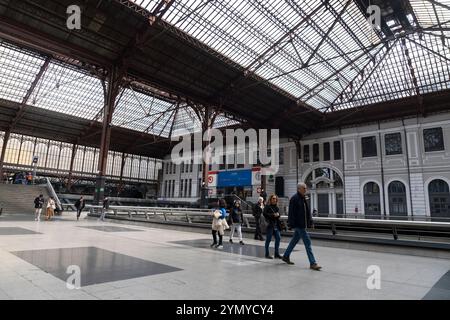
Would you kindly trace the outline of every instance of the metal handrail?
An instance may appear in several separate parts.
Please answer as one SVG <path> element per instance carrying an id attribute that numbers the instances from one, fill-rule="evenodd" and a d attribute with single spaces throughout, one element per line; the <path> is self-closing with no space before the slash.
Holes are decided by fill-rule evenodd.
<path id="1" fill-rule="evenodd" d="M 55 200 L 56 206 L 57 206 L 59 210 L 63 211 L 63 207 L 51 183 L 49 178 L 47 177 L 43 178 L 45 179 L 47 188 L 49 191 L 51 195 Z"/>
<path id="2" fill-rule="evenodd" d="M 333 235 L 337 235 L 337 228 L 346 226 L 373 227 L 382 227 L 387 229 L 391 229 L 394 239 L 398 240 L 398 230 L 407 228 L 415 230 L 441 230 L 450 231 L 450 222 L 418 221 L 392 220 L 363 219 L 347 218 L 337 218 L 313 217 L 314 226 L 323 226 L 330 227 Z M 185 216 L 187 223 L 192 223 L 192 217 L 203 217 L 210 216 L 213 210 L 209 209 L 175 208 L 147 207 L 124 206 L 110 206 L 108 210 L 112 210 L 116 216 L 122 214 L 127 215 L 131 218 L 142 214 L 147 220 L 151 216 L 164 216 L 164 220 L 167 221 L 168 216 Z M 244 224 L 250 228 L 250 221 L 254 221 L 253 215 L 249 214 L 244 214 Z M 87 205 L 86 208 L 94 213 L 95 209 L 101 209 L 102 206 Z M 287 221 L 288 216 L 280 216 L 281 221 Z"/>

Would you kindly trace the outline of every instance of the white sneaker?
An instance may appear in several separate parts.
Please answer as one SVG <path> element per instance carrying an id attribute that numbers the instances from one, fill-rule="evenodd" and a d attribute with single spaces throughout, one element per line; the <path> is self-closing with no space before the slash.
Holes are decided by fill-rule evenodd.
<path id="1" fill-rule="evenodd" d="M 38 221 L 37 217 L 36 219 L 35 217 L 35 221 Z"/>

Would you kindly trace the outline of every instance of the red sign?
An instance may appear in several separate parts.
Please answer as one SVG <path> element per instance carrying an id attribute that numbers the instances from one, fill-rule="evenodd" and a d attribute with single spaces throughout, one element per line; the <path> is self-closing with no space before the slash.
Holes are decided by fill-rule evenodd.
<path id="1" fill-rule="evenodd" d="M 261 193 L 261 187 L 257 187 L 257 193 Z"/>
<path id="2" fill-rule="evenodd" d="M 209 184 L 213 182 L 214 178 L 213 176 L 208 176 L 208 182 Z"/>

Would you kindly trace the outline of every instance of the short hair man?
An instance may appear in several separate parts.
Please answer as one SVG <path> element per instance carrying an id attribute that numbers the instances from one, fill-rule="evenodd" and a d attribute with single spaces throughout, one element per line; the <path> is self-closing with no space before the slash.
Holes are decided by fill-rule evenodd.
<path id="1" fill-rule="evenodd" d="M 282 259 L 285 263 L 293 265 L 294 263 L 290 261 L 290 255 L 300 239 L 302 239 L 305 247 L 310 264 L 310 269 L 319 271 L 321 268 L 316 262 L 311 246 L 311 241 L 306 229 L 312 226 L 312 218 L 310 210 L 305 197 L 307 189 L 307 185 L 304 183 L 299 183 L 297 187 L 297 192 L 290 200 L 288 218 L 288 224 L 290 228 L 294 229 L 294 235 L 290 242 Z"/>

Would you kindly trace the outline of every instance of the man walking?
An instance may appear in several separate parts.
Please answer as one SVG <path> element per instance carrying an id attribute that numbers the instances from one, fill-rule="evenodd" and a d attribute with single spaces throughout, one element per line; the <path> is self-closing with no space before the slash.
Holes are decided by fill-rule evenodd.
<path id="1" fill-rule="evenodd" d="M 42 212 L 43 205 L 45 201 L 43 195 L 44 194 L 40 194 L 38 198 L 37 196 L 34 200 L 35 210 L 35 221 L 40 221 L 40 217 Z"/>
<path id="2" fill-rule="evenodd" d="M 79 220 L 81 213 L 85 207 L 85 203 L 83 195 L 82 197 L 81 195 L 80 199 L 77 200 L 75 204 L 75 206 L 77 210 L 77 221 Z"/>
<path id="3" fill-rule="evenodd" d="M 105 221 L 105 217 L 109 208 L 109 198 L 107 197 L 105 197 L 103 203 L 102 213 L 100 219 L 101 221 Z"/>
<path id="4" fill-rule="evenodd" d="M 291 199 L 289 204 L 288 223 L 290 228 L 294 229 L 294 235 L 288 246 L 282 259 L 282 260 L 288 264 L 293 265 L 294 263 L 290 261 L 290 255 L 300 239 L 302 239 L 305 247 L 310 264 L 310 269 L 318 271 L 322 268 L 317 264 L 311 248 L 311 241 L 306 229 L 312 226 L 312 218 L 310 210 L 305 198 L 307 187 L 303 182 L 297 185 L 297 192 Z"/>

